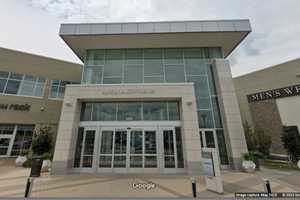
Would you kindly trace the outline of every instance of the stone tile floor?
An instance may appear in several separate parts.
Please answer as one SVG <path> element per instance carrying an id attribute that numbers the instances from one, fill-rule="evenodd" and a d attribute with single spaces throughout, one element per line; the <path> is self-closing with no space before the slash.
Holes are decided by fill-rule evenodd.
<path id="1" fill-rule="evenodd" d="M 154 175 L 105 175 L 77 174 L 61 176 L 52 176 L 45 172 L 40 178 L 35 179 L 33 190 L 32 197 L 192 197 L 190 177 L 186 176 L 172 175 L 166 175 L 162 176 Z M 235 192 L 259 192 L 264 191 L 263 179 L 267 178 L 271 181 L 272 191 L 277 192 L 293 192 L 300 191 L 300 171 L 292 171 L 272 170 L 263 168 L 263 169 L 252 174 L 232 171 L 222 171 L 223 176 L 224 194 L 221 195 L 208 191 L 205 186 L 205 182 L 203 177 L 198 177 L 198 196 L 203 197 L 214 197 L 218 196 L 233 197 Z M 27 177 L 31 170 L 19 167 L 16 167 L 12 164 L 3 164 L 0 159 L 0 197 L 22 197 L 24 194 Z M 137 190 L 132 187 L 132 183 L 143 183 L 146 182 L 152 182 L 156 184 L 156 188 L 149 190 Z"/>

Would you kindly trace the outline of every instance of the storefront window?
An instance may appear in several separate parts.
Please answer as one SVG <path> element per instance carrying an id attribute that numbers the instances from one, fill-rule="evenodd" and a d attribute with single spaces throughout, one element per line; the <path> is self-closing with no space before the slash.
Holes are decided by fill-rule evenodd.
<path id="1" fill-rule="evenodd" d="M 52 80 L 50 93 L 49 96 L 50 99 L 62 99 L 64 98 L 65 88 L 67 84 L 79 84 L 76 82 L 67 81 L 59 80 Z"/>
<path id="2" fill-rule="evenodd" d="M 164 120 L 175 121 L 180 120 L 180 114 L 178 102 L 130 102 L 102 103 L 92 103 L 88 102 L 82 104 L 81 115 L 81 121 L 135 121 L 133 120 L 142 121 L 140 120 L 149 121 L 160 121 Z"/>
<path id="3" fill-rule="evenodd" d="M 43 96 L 44 85 L 45 83 L 45 78 L 41 77 L 37 77 L 29 75 L 20 74 L 8 72 L 1 72 L 0 70 L 0 93 L 7 94 L 11 94 L 29 96 L 34 96 L 39 97 Z"/>
<path id="4" fill-rule="evenodd" d="M 222 58 L 222 52 L 221 48 L 215 47 L 209 48 L 180 48 L 152 49 L 124 49 L 88 50 L 84 70 L 83 83 L 92 84 L 112 84 L 135 83 L 165 83 L 188 82 L 193 82 L 194 84 L 197 103 L 197 108 L 198 112 L 202 112 L 205 119 L 199 117 L 199 124 L 202 124 L 200 128 L 211 128 L 222 127 L 222 122 L 218 111 L 217 96 L 212 63 L 211 59 Z M 151 118 L 151 116 L 147 115 L 146 116 Z M 167 116 L 171 118 L 174 116 Z"/>
<path id="5" fill-rule="evenodd" d="M 20 153 L 28 151 L 31 145 L 33 136 L 34 126 L 32 125 L 18 125 L 16 134 L 12 149 L 11 154 L 11 156 L 19 155 Z"/>

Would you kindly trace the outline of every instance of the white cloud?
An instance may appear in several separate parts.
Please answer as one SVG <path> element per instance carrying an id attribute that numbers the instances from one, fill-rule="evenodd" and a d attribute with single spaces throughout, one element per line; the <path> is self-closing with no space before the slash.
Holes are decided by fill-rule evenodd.
<path id="1" fill-rule="evenodd" d="M 220 0 L 216 1 L 206 0 L 28 0 L 26 3 L 15 0 L 2 0 L 1 4 L 7 12 L 0 13 L 0 17 L 9 19 L 4 21 L 7 25 L 12 24 L 17 27 L 23 27 L 25 22 L 31 29 L 31 31 L 27 30 L 23 32 L 28 32 L 28 43 L 35 41 L 39 42 L 43 39 L 45 45 L 32 45 L 36 49 L 48 55 L 69 60 L 77 60 L 69 49 L 65 47 L 57 35 L 59 23 L 65 22 L 79 23 L 86 22 L 137 21 L 178 20 L 236 19 L 245 18 L 250 19 L 252 25 L 253 31 L 246 39 L 233 53 L 229 58 L 232 64 L 232 70 L 234 75 L 244 74 L 251 71 L 256 70 L 295 58 L 300 57 L 300 40 L 298 36 L 300 35 L 300 26 L 298 22 L 300 15 L 300 0 L 271 0 L 267 1 L 255 0 Z M 4 43 L 2 35 L 4 34 L 0 32 L 0 44 L 7 44 L 11 46 L 16 46 L 15 38 L 23 39 L 22 33 L 17 34 L 14 29 L 8 31 Z M 11 24 L 13 16 L 19 16 L 20 19 Z M 59 48 L 54 48 L 55 52 L 51 50 L 57 43 Z M 43 37 L 36 37 L 36 35 L 43 35 Z M 40 50 L 45 47 L 48 50 Z M 21 42 L 22 46 L 27 43 Z"/>

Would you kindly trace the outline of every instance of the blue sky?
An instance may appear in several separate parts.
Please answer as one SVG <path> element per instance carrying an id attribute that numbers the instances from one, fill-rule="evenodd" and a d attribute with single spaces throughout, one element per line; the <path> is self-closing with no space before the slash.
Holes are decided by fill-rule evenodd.
<path id="1" fill-rule="evenodd" d="M 293 59 L 300 58 L 300 25 L 299 21 L 300 17 L 300 1 L 298 0 L 221 0 L 216 1 L 208 0 L 0 0 L 0 20 L 1 24 L 0 39 L 0 46 L 27 52 L 74 62 L 80 62 L 73 53 L 63 42 L 58 35 L 60 23 L 107 22 L 150 21 L 181 20 L 203 20 L 226 19 L 250 19 L 253 31 L 241 45 L 230 55 L 229 59 L 231 63 L 233 75 L 236 76 L 254 71 Z"/>

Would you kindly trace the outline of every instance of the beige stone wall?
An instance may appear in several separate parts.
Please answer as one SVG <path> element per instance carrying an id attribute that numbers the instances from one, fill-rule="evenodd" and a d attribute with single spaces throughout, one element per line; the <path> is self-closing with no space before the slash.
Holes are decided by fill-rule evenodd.
<path id="1" fill-rule="evenodd" d="M 183 126 L 183 144 L 184 148 L 185 162 L 187 169 L 187 173 L 192 174 L 199 174 L 201 171 L 201 165 L 200 161 L 201 157 L 201 151 L 196 105 L 193 83 L 182 83 L 178 84 L 147 84 L 139 85 L 133 84 L 111 85 L 94 85 L 68 86 L 66 91 L 57 138 L 53 164 L 53 174 L 61 174 L 68 173 L 72 167 L 72 163 L 75 149 L 75 143 L 80 115 L 81 106 L 81 102 L 86 101 L 110 101 L 133 100 L 179 100 L 181 104 L 181 119 Z"/>
<path id="2" fill-rule="evenodd" d="M 258 127 L 262 128 L 269 134 L 273 137 L 271 152 L 276 153 L 285 153 L 281 143 L 280 136 L 281 126 L 287 122 L 281 120 L 287 118 L 286 114 L 293 112 L 294 108 L 285 108 L 292 104 L 288 103 L 288 99 L 292 97 L 278 99 L 270 104 L 270 101 L 260 102 L 256 102 L 250 103 L 254 105 L 249 104 L 247 99 L 247 95 L 250 94 L 276 89 L 289 86 L 294 85 L 300 84 L 300 78 L 296 75 L 300 75 L 300 59 L 297 59 L 261 70 L 241 76 L 234 78 L 234 82 L 236 93 L 237 95 L 243 123 L 247 122 L 252 127 Z M 292 118 L 293 114 L 288 118 Z M 266 123 L 259 123 L 263 121 Z M 279 113 L 282 111 L 284 114 Z M 280 108 L 277 106 L 278 104 Z"/>
<path id="3" fill-rule="evenodd" d="M 247 146 L 244 134 L 240 112 L 234 87 L 230 67 L 228 61 L 223 59 L 216 59 L 214 63 L 214 68 L 215 78 L 219 100 L 220 107 L 223 123 L 225 130 L 225 136 L 227 148 L 229 154 L 229 158 L 233 167 L 238 170 L 241 167 L 242 155 L 247 152 Z"/>
<path id="4" fill-rule="evenodd" d="M 297 59 L 271 67 L 258 71 L 248 74 L 234 78 L 234 83 L 241 113 L 242 118 L 243 122 L 248 121 L 253 127 L 252 118 L 252 114 L 251 114 L 246 96 L 249 94 L 280 88 L 293 85 L 300 84 L 300 78 L 295 75 L 300 75 L 300 59 Z"/>
<path id="5" fill-rule="evenodd" d="M 4 71 L 37 76 L 45 77 L 46 80 L 43 97 L 29 97 L 14 95 L 0 94 L 0 104 L 18 104 L 22 105 L 27 104 L 31 105 L 30 111 L 0 110 L 0 123 L 24 124 L 47 125 L 53 126 L 53 131 L 56 132 L 61 112 L 62 100 L 54 100 L 48 99 L 52 79 L 56 79 L 74 81 L 81 81 L 81 65 L 45 57 L 30 54 L 6 49 L 0 47 L 0 71 Z"/>

